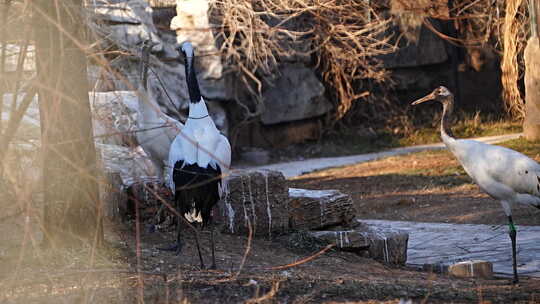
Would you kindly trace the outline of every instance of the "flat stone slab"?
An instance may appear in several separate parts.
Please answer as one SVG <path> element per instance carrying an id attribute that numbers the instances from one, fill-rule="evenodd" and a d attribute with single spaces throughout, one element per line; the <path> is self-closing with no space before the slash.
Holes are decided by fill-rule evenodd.
<path id="1" fill-rule="evenodd" d="M 453 264 L 448 267 L 448 274 L 458 277 L 477 277 L 481 278 L 490 279 L 493 277 L 493 266 L 491 262 L 485 261 L 475 260 L 470 261 L 466 261 L 460 262 Z"/>
<path id="2" fill-rule="evenodd" d="M 361 252 L 363 256 L 375 259 L 387 263 L 401 265 L 406 264 L 407 256 L 408 233 L 396 230 L 381 229 L 380 227 L 369 227 L 362 225 L 352 230 L 330 231 L 314 231 L 308 232 L 313 236 L 329 243 L 335 244 L 338 249 Z"/>
<path id="3" fill-rule="evenodd" d="M 494 275 L 505 276 L 512 276 L 511 242 L 507 232 L 506 222 L 499 225 L 484 225 L 410 222 L 400 221 L 370 220 L 357 220 L 371 227 L 379 227 L 383 229 L 396 229 L 408 232 L 409 236 L 407 266 L 422 267 L 426 265 L 432 265 L 435 271 L 438 267 L 442 270 L 457 262 L 468 260 L 482 260 L 492 262 Z M 518 274 L 527 276 L 540 277 L 540 226 L 521 226 L 517 225 L 517 248 Z"/>
<path id="4" fill-rule="evenodd" d="M 341 225 L 348 225 L 356 215 L 353 206 L 353 202 L 350 196 L 337 190 L 311 190 L 305 189 L 289 188 L 288 194 L 290 198 L 289 209 L 289 221 L 292 228 L 309 230 L 314 229 L 320 229 L 332 226 Z"/>

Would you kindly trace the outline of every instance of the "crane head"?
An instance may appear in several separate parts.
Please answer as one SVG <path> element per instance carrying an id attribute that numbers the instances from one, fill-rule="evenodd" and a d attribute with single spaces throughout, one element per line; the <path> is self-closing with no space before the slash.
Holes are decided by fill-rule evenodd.
<path id="1" fill-rule="evenodd" d="M 429 94 L 424 97 L 417 100 L 412 103 L 411 105 L 415 105 L 432 100 L 436 100 L 442 102 L 452 95 L 452 94 L 447 88 L 443 86 L 439 86 Z"/>

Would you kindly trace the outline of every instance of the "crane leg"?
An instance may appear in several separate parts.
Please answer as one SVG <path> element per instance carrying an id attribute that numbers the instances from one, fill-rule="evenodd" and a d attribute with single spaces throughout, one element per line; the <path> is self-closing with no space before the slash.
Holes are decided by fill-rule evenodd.
<path id="1" fill-rule="evenodd" d="M 205 269 L 205 267 L 202 256 L 200 248 L 198 235 L 196 232 L 195 236 L 195 240 L 197 248 L 198 253 L 200 260 L 201 265 L 201 269 Z"/>
<path id="2" fill-rule="evenodd" d="M 179 255 L 182 249 L 181 234 L 181 220 L 179 216 L 178 218 L 177 224 L 176 239 L 176 245 L 177 247 L 175 253 L 177 255 Z"/>
<path id="3" fill-rule="evenodd" d="M 512 248 L 512 253 L 513 273 L 513 283 L 515 284 L 519 283 L 519 281 L 517 272 L 517 268 L 516 247 L 516 238 L 517 232 L 513 223 L 512 216 L 508 216 L 509 224 L 509 235 L 511 240 Z"/>
<path id="4" fill-rule="evenodd" d="M 213 220 L 214 219 L 210 218 L 210 222 L 211 238 L 212 262 L 210 269 L 216 269 L 215 252 L 214 233 L 214 225 Z"/>
<path id="5" fill-rule="evenodd" d="M 166 247 L 157 248 L 158 250 L 169 251 L 175 251 L 175 255 L 179 255 L 182 249 L 181 234 L 181 226 L 180 222 L 181 220 L 178 216 L 177 220 L 176 235 L 176 242 L 173 243 L 173 244 Z"/>

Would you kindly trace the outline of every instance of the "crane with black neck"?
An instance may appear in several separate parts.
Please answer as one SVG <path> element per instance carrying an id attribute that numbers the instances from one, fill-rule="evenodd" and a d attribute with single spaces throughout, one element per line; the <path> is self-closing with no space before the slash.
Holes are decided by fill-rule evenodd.
<path id="1" fill-rule="evenodd" d="M 168 167 L 170 171 L 168 185 L 174 194 L 175 206 L 180 216 L 184 217 L 189 223 L 201 223 L 203 228 L 209 225 L 211 230 L 212 268 L 216 268 L 212 215 L 212 209 L 223 196 L 227 190 L 227 183 L 226 178 L 229 172 L 231 159 L 231 147 L 228 140 L 217 128 L 209 113 L 204 99 L 201 95 L 195 71 L 195 56 L 193 47 L 190 42 L 184 42 L 179 49 L 185 60 L 186 81 L 189 94 L 189 115 L 184 127 L 171 144 L 169 155 Z M 180 218 L 178 219 L 176 238 L 176 244 L 166 249 L 175 250 L 178 255 L 182 250 Z M 202 269 L 204 264 L 202 257 L 198 240 L 195 238 Z"/>

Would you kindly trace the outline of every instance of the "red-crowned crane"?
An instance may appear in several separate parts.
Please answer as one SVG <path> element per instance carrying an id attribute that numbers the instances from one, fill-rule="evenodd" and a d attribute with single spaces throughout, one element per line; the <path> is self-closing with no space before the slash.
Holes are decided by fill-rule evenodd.
<path id="1" fill-rule="evenodd" d="M 181 133 L 177 135 L 172 144 L 169 153 L 169 187 L 174 194 L 175 206 L 181 216 L 190 222 L 202 223 L 202 227 L 209 225 L 211 232 L 212 262 L 211 268 L 215 268 L 215 249 L 213 233 L 212 209 L 227 190 L 226 178 L 228 174 L 231 160 L 231 147 L 227 138 L 220 133 L 209 114 L 204 100 L 201 95 L 194 67 L 194 50 L 190 42 L 185 42 L 180 46 L 180 51 L 185 59 L 186 80 L 190 99 L 189 108 L 189 116 Z M 181 240 L 180 217 L 177 226 L 176 244 L 168 249 L 175 250 L 178 255 L 182 248 Z M 204 265 L 198 242 L 197 247 L 202 269 Z"/>
<path id="2" fill-rule="evenodd" d="M 138 119 L 137 123 L 139 129 L 136 133 L 137 140 L 154 165 L 158 178 L 163 181 L 163 176 L 164 168 L 167 164 L 169 151 L 171 144 L 176 136 L 183 127 L 182 123 L 166 115 L 161 109 L 148 89 L 147 82 L 147 75 L 149 54 L 152 47 L 151 40 L 143 42 L 140 71 L 142 88 L 138 100 Z"/>
<path id="3" fill-rule="evenodd" d="M 530 158 L 518 152 L 504 147 L 487 144 L 472 140 L 454 138 L 449 125 L 449 119 L 453 111 L 454 101 L 453 95 L 445 86 L 440 86 L 426 96 L 413 102 L 412 106 L 431 100 L 439 101 L 444 106 L 441 121 L 441 137 L 447 148 L 451 151 L 461 164 L 467 173 L 479 187 L 493 198 L 499 200 L 508 218 L 509 232 L 512 248 L 513 276 L 513 282 L 518 283 L 516 252 L 516 237 L 517 233 L 512 218 L 511 205 L 517 203 L 530 205 L 540 209 L 540 165 Z"/>

